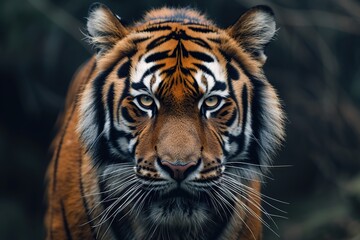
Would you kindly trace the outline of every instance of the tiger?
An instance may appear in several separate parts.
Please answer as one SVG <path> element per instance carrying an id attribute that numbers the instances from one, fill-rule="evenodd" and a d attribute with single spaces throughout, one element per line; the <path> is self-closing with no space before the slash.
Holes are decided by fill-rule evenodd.
<path id="1" fill-rule="evenodd" d="M 53 141 L 53 155 L 47 170 L 47 208 L 45 216 L 46 240 L 62 239 L 181 240 L 231 240 L 262 239 L 265 217 L 269 217 L 262 204 L 264 200 L 261 191 L 261 186 L 272 163 L 272 159 L 284 142 L 285 135 L 284 124 L 285 114 L 277 93 L 264 74 L 263 67 L 266 61 L 265 48 L 277 32 L 273 10 L 266 6 L 256 6 L 244 12 L 234 24 L 226 28 L 220 28 L 202 13 L 192 8 L 177 8 L 165 7 L 151 10 L 140 20 L 132 24 L 127 24 L 106 6 L 97 2 L 90 7 L 86 27 L 86 39 L 94 49 L 94 55 L 77 71 L 69 88 L 60 129 Z"/>

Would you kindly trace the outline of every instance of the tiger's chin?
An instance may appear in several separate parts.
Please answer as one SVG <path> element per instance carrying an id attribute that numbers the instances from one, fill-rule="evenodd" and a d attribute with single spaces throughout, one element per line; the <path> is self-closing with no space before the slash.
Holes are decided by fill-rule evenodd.
<path id="1" fill-rule="evenodd" d="M 186 199 L 178 198 L 174 198 L 174 199 L 157 202 L 153 204 L 150 208 L 149 220 L 154 223 L 163 226 L 171 228 L 185 228 L 204 225 L 209 219 L 210 215 L 209 210 L 202 204 L 196 203 L 192 201 Z"/>
<path id="2" fill-rule="evenodd" d="M 199 198 L 186 193 L 181 190 L 176 190 L 166 194 L 162 195 L 152 202 L 148 210 L 148 220 L 153 224 L 163 227 L 173 229 L 186 229 L 200 227 L 209 222 L 212 216 L 210 208 L 206 202 Z"/>

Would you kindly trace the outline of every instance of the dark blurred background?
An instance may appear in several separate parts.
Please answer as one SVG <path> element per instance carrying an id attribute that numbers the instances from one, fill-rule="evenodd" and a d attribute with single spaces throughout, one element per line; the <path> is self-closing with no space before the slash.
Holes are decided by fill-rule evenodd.
<path id="1" fill-rule="evenodd" d="M 288 213 L 280 212 L 267 204 L 263 204 L 269 213 L 286 217 L 273 216 L 276 226 L 270 219 L 266 220 L 280 238 L 269 230 L 265 230 L 266 239 L 314 240 L 323 239 L 360 239 L 360 17 L 360 2 L 353 0 L 309 0 L 267 1 L 245 0 L 222 1 L 218 0 L 188 1 L 162 1 L 158 0 L 118 1 L 102 1 L 121 17 L 129 22 L 139 19 L 145 11 L 158 6 L 193 6 L 204 12 L 222 27 L 226 27 L 235 22 L 244 10 L 257 4 L 268 4 L 275 12 L 279 29 L 276 39 L 267 49 L 268 59 L 265 70 L 270 81 L 278 90 L 288 116 L 286 143 L 276 159 L 275 165 L 292 165 L 273 168 L 271 176 L 274 180 L 268 180 L 264 192 L 268 196 L 290 203 L 286 204 L 269 199 L 268 203 Z M 76 68 L 93 54 L 82 38 L 90 1 L 1 0 L 0 8 L 0 239 L 42 239 L 44 232 L 43 226 L 44 202 L 44 174 L 50 158 L 49 145 L 55 133 L 56 118 L 63 107 L 67 88 Z"/>

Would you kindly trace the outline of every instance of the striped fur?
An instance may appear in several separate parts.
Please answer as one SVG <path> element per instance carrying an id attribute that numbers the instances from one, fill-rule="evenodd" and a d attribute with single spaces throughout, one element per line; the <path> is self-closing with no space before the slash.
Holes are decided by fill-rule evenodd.
<path id="1" fill-rule="evenodd" d="M 268 170 L 272 156 L 284 138 L 283 113 L 276 92 L 267 80 L 262 69 L 266 59 L 263 50 L 276 33 L 272 10 L 264 6 L 252 8 L 240 17 L 237 23 L 227 29 L 221 29 L 196 10 L 164 8 L 150 11 L 142 20 L 129 27 L 124 27 L 119 18 L 104 5 L 96 4 L 91 7 L 87 24 L 89 41 L 97 50 L 97 55 L 82 67 L 77 74 L 69 91 L 62 128 L 54 141 L 54 154 L 48 170 L 48 208 L 46 216 L 47 239 L 200 239 L 261 239 L 262 226 L 267 224 L 262 218 L 262 213 L 269 217 L 261 205 L 261 182 Z"/>

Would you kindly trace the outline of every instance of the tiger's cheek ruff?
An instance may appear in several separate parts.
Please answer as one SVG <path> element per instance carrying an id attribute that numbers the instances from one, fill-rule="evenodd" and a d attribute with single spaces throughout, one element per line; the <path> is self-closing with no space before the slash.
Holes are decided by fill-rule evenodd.
<path id="1" fill-rule="evenodd" d="M 99 129 L 99 125 L 104 124 L 104 114 L 101 110 L 102 108 L 101 103 L 96 104 L 95 99 L 96 99 L 95 94 L 96 96 L 95 90 L 91 86 L 87 86 L 84 92 L 81 97 L 80 108 L 80 115 L 82 120 L 78 126 L 78 131 L 82 139 L 87 146 L 91 146 L 96 140 L 97 135 L 101 132 L 103 132 Z M 104 77 L 101 75 L 107 75 L 104 73 L 97 77 L 102 79 Z"/>
<path id="2" fill-rule="evenodd" d="M 104 71 L 98 70 L 99 74 L 87 85 L 85 91 L 82 93 L 79 112 L 80 112 L 80 119 L 78 125 L 78 131 L 88 151 L 93 155 L 95 161 L 99 157 L 113 162 L 115 158 L 123 158 L 129 155 L 131 148 L 128 147 L 135 143 L 133 142 L 131 124 L 129 124 L 126 113 L 121 105 L 127 100 L 127 94 L 129 87 L 129 79 L 128 75 L 130 71 L 130 61 L 128 57 L 123 58 L 118 62 L 113 63 L 109 69 Z"/>
<path id="3" fill-rule="evenodd" d="M 260 113 L 257 118 L 253 121 L 255 126 L 258 130 L 257 134 L 254 134 L 253 142 L 255 140 L 254 148 L 256 148 L 257 153 L 260 160 L 260 165 L 270 165 L 272 161 L 272 157 L 280 145 L 284 140 L 284 122 L 285 118 L 283 113 L 282 115 L 282 108 L 274 88 L 267 83 L 265 83 L 258 81 L 259 86 L 259 90 L 257 93 L 259 98 L 256 103 L 254 107 L 259 107 Z M 262 171 L 266 172 L 269 170 L 265 167 L 261 167 Z"/>

